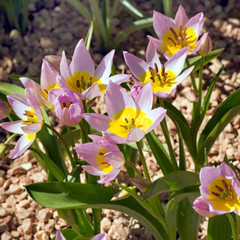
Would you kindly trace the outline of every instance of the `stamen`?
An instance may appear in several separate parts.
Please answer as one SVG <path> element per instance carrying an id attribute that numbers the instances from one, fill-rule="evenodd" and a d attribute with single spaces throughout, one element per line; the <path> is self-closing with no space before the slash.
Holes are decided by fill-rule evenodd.
<path id="1" fill-rule="evenodd" d="M 178 37 L 176 33 L 173 28 L 170 28 L 170 30 L 172 33 L 178 44 L 180 44 Z"/>
<path id="2" fill-rule="evenodd" d="M 154 65 L 156 73 L 160 72 L 159 71 L 158 67 L 156 63 L 154 63 Z"/>
<path id="3" fill-rule="evenodd" d="M 221 192 L 224 192 L 224 190 L 220 187 L 217 185 L 214 186 Z"/>
<path id="4" fill-rule="evenodd" d="M 80 80 L 77 80 L 76 83 L 77 88 L 80 88 Z"/>
<path id="5" fill-rule="evenodd" d="M 176 46 L 177 45 L 172 38 L 168 37 L 169 40 Z"/>
<path id="6" fill-rule="evenodd" d="M 133 117 L 131 120 L 132 122 L 132 126 L 135 122 L 134 118 Z"/>
<path id="7" fill-rule="evenodd" d="M 128 119 L 126 118 L 124 118 L 126 123 L 128 123 Z"/>
<path id="8" fill-rule="evenodd" d="M 230 191 L 229 185 L 227 184 L 225 180 L 222 180 L 222 182 L 225 188 L 229 191 Z"/>
<path id="9" fill-rule="evenodd" d="M 218 193 L 212 191 L 212 194 L 220 198 L 221 198 L 221 195 Z"/>

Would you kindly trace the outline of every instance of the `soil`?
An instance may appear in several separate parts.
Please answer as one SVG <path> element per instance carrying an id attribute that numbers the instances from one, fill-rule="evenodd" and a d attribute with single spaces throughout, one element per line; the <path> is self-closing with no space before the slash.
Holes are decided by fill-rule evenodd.
<path id="1" fill-rule="evenodd" d="M 85 37 L 88 29 L 88 24 L 78 12 L 69 4 L 65 1 L 50 0 L 45 8 L 39 0 L 31 1 L 30 7 L 31 19 L 28 25 L 28 32 L 21 36 L 19 32 L 15 29 L 8 32 L 0 24 L 0 81 L 20 84 L 17 80 L 11 79 L 7 75 L 15 74 L 39 78 L 42 60 L 47 55 L 61 55 L 62 50 L 66 51 L 68 57 L 70 58 L 75 46 L 80 39 Z M 63 229 L 67 227 L 67 223 L 59 217 L 54 209 L 46 209 L 35 203 L 25 191 L 24 186 L 31 183 L 46 181 L 46 175 L 28 150 L 24 155 L 17 159 L 13 160 L 6 156 L 0 160 L 0 232 L 1 240 L 16 239 L 40 239 L 45 240 L 54 235 L 57 229 Z M 204 94 L 213 76 L 222 65 L 226 65 L 212 96 L 210 107 L 203 125 L 210 119 L 217 106 L 240 86 L 240 74 L 239 70 L 240 62 L 240 5 L 238 0 L 223 0 L 205 1 L 201 0 L 185 1 L 174 0 L 173 13 L 175 13 L 179 4 L 183 5 L 189 17 L 199 12 L 204 12 L 205 20 L 203 32 L 208 32 L 213 42 L 213 49 L 226 48 L 219 58 L 212 61 L 204 71 Z M 151 234 L 137 221 L 120 212 L 109 210 L 103 210 L 101 226 L 101 231 L 108 232 L 108 239 L 117 240 L 133 239 L 146 240 L 152 239 Z M 240 116 L 237 116 L 222 132 L 211 150 L 209 158 L 211 163 L 222 161 L 226 153 L 234 165 L 239 166 L 240 152 Z M 145 35 L 150 33 L 142 30 L 130 35 L 128 39 L 119 46 L 114 57 L 114 62 L 117 68 L 117 72 L 128 72 L 127 68 L 123 61 L 122 50 L 126 50 L 144 58 L 145 51 L 148 41 Z M 187 98 L 191 85 L 190 79 L 186 79 L 178 89 L 171 101 L 186 117 L 190 122 L 191 118 L 192 105 Z M 126 25 L 131 24 L 133 19 L 122 9 L 118 9 L 114 20 L 113 34 L 115 34 Z M 156 1 L 135 0 L 134 2 L 144 13 L 146 17 L 152 16 L 152 10 L 156 8 Z M 153 156 L 148 154 L 147 162 L 152 180 L 159 178 L 162 174 Z M 177 136 L 175 127 L 172 122 L 168 122 L 174 150 L 178 152 Z M 99 63 L 103 56 L 100 52 L 96 43 L 93 39 L 91 52 L 95 62 Z M 203 223 L 199 235 L 199 239 L 204 239 L 206 235 L 206 223 Z M 186 157 L 187 166 L 189 170 L 194 170 L 194 166 L 187 152 Z M 10 134 L 0 129 L 1 143 Z M 118 178 L 118 182 L 125 182 L 125 174 L 123 171 Z M 101 98 L 95 107 L 104 112 Z M 164 142 L 161 130 L 157 129 L 159 138 Z M 87 0 L 83 1 L 87 5 Z"/>

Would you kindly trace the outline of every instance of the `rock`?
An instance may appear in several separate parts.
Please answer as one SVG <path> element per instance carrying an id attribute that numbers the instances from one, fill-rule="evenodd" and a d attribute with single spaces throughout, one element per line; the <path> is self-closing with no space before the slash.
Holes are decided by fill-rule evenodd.
<path id="1" fill-rule="evenodd" d="M 73 39 L 73 35 L 69 32 L 67 32 L 60 35 L 60 37 L 61 43 L 65 45 L 65 44 L 68 45 L 66 44 L 71 44 L 71 43 Z"/>
<path id="2" fill-rule="evenodd" d="M 0 233 L 6 232 L 8 227 L 8 225 L 12 218 L 11 216 L 6 216 L 8 217 L 3 218 L 0 224 Z"/>
<path id="3" fill-rule="evenodd" d="M 10 168 L 7 172 L 7 174 L 11 175 L 9 176 L 20 175 L 26 173 L 26 170 L 20 166 L 18 166 L 14 168 Z"/>
<path id="4" fill-rule="evenodd" d="M 7 190 L 7 189 L 12 182 L 11 179 L 7 179 L 4 183 L 3 185 L 3 189 L 6 190 Z"/>
<path id="5" fill-rule="evenodd" d="M 32 167 L 32 163 L 25 163 L 21 165 L 22 168 L 26 170 L 30 170 Z"/>
<path id="6" fill-rule="evenodd" d="M 49 219 L 52 215 L 52 214 L 49 209 L 42 209 L 38 212 L 38 216 L 37 216 L 39 220 L 45 222 L 49 220 Z"/>
<path id="7" fill-rule="evenodd" d="M 18 207 L 23 208 L 28 208 L 30 205 L 29 200 L 25 199 L 26 200 L 22 200 L 18 205 Z"/>
<path id="8" fill-rule="evenodd" d="M 9 38 L 12 39 L 16 40 L 17 39 L 21 36 L 20 35 L 18 31 L 19 30 L 14 29 L 12 30 L 11 31 L 9 35 Z"/>
<path id="9" fill-rule="evenodd" d="M 19 185 L 15 184 L 11 184 L 7 193 L 8 194 L 12 194 L 13 195 L 17 194 L 21 192 L 21 189 Z"/>
<path id="10" fill-rule="evenodd" d="M 40 231 L 38 232 L 34 235 L 34 239 L 39 240 L 49 240 L 49 236 L 47 235 L 48 234 L 43 231 Z"/>
<path id="11" fill-rule="evenodd" d="M 0 177 L 4 177 L 5 175 L 5 171 L 4 170 L 0 170 Z"/>
<path id="12" fill-rule="evenodd" d="M 52 42 L 51 39 L 43 37 L 41 37 L 40 40 L 40 44 L 42 48 L 47 48 L 52 46 Z"/>
<path id="13" fill-rule="evenodd" d="M 2 218 L 8 215 L 9 214 L 7 210 L 1 207 L 0 208 L 0 218 Z"/>
<path id="14" fill-rule="evenodd" d="M 30 234 L 32 231 L 32 219 L 28 218 L 27 218 L 23 220 L 22 225 L 23 232 L 26 234 Z"/>
<path id="15" fill-rule="evenodd" d="M 18 231 L 11 231 L 11 236 L 18 239 L 20 235 Z"/>
<path id="16" fill-rule="evenodd" d="M 19 219 L 24 219 L 28 218 L 31 214 L 31 212 L 34 210 L 30 208 L 29 209 L 19 208 L 16 213 L 16 217 Z"/>
<path id="17" fill-rule="evenodd" d="M 10 233 L 8 232 L 6 232 L 1 235 L 1 240 L 11 240 L 12 238 Z"/>
<path id="18" fill-rule="evenodd" d="M 39 173 L 34 173 L 36 174 L 32 175 L 32 177 L 31 177 L 34 182 L 43 182 L 45 180 L 45 176 L 47 176 L 42 172 L 37 172 Z"/>
<path id="19" fill-rule="evenodd" d="M 111 222 L 108 218 L 104 217 L 101 221 L 101 232 L 107 232 L 110 228 L 112 223 Z"/>

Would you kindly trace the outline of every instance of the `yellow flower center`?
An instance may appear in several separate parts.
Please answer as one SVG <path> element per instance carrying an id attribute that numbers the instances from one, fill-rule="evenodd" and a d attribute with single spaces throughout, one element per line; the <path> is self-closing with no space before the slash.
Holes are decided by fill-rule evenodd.
<path id="1" fill-rule="evenodd" d="M 126 138 L 133 127 L 137 127 L 145 132 L 152 124 L 152 120 L 145 115 L 148 114 L 144 112 L 139 109 L 136 110 L 130 107 L 126 107 L 126 108 L 122 110 L 114 115 L 114 119 L 110 121 L 108 131 L 114 134 L 123 138 Z"/>
<path id="2" fill-rule="evenodd" d="M 163 53 L 168 53 L 166 54 L 170 57 L 181 49 L 186 47 L 189 46 L 189 53 L 191 53 L 196 46 L 197 36 L 193 28 L 184 28 L 186 27 L 182 25 L 177 28 L 171 28 L 166 32 L 163 34 L 162 38 L 162 42 L 161 46 Z"/>
<path id="3" fill-rule="evenodd" d="M 208 200 L 212 202 L 212 205 L 215 210 L 228 211 L 229 211 L 234 208 L 237 210 L 240 210 L 240 200 L 235 191 L 232 185 L 232 181 L 231 179 L 227 179 L 223 177 L 218 177 L 208 186 L 209 194 Z"/>
<path id="4" fill-rule="evenodd" d="M 36 115 L 34 110 L 33 107 L 29 107 L 31 108 L 29 110 L 25 110 L 25 111 L 23 115 L 27 117 L 27 120 L 22 120 L 21 122 L 26 125 L 29 125 L 33 123 L 38 123 L 39 121 L 39 120 Z"/>
<path id="5" fill-rule="evenodd" d="M 100 170 L 106 173 L 108 173 L 112 171 L 113 170 L 113 166 L 109 165 L 105 160 L 103 155 L 109 151 L 103 148 L 99 148 L 99 152 L 97 156 L 96 161 L 99 166 Z"/>
<path id="6" fill-rule="evenodd" d="M 48 100 L 48 94 L 49 90 L 54 89 L 60 89 L 61 87 L 56 83 L 52 83 L 54 84 L 49 85 L 44 89 L 40 92 L 41 96 L 46 100 Z"/>
<path id="7" fill-rule="evenodd" d="M 28 142 L 29 141 L 30 141 L 36 138 L 36 133 L 34 134 L 26 134 Z"/>
<path id="8" fill-rule="evenodd" d="M 100 92 L 101 94 L 105 92 L 107 87 L 105 86 L 107 85 L 102 84 L 101 80 L 96 77 L 97 76 L 92 76 L 91 74 L 86 71 L 81 71 L 83 72 L 74 72 L 70 78 L 69 76 L 66 80 L 67 85 L 71 90 L 76 92 L 81 93 L 95 83 L 97 83 L 100 89 Z"/>
<path id="9" fill-rule="evenodd" d="M 139 79 L 143 84 L 144 86 L 147 82 L 151 81 L 151 84 L 153 92 L 165 92 L 170 93 L 172 89 L 173 85 L 177 83 L 176 78 L 176 74 L 170 70 L 165 71 L 164 65 L 162 65 L 162 69 L 158 69 L 157 64 L 155 64 L 155 69 L 149 67 L 149 71 L 144 72 L 140 77 Z"/>

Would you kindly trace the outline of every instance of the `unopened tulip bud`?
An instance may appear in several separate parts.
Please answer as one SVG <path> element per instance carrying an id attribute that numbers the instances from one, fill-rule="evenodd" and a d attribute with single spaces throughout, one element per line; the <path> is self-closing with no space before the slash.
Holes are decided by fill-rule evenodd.
<path id="1" fill-rule="evenodd" d="M 212 43 L 211 39 L 208 34 L 209 33 L 207 33 L 203 35 L 201 41 L 199 50 L 199 54 L 204 57 L 208 55 L 211 52 L 212 48 Z"/>
<path id="2" fill-rule="evenodd" d="M 0 120 L 4 119 L 5 118 L 9 115 L 11 109 L 10 108 L 8 104 L 8 103 L 1 99 L 0 100 Z"/>
<path id="3" fill-rule="evenodd" d="M 197 93 L 195 93 L 195 92 L 191 90 L 192 91 L 190 91 L 186 94 L 186 98 L 191 102 L 193 103 L 198 101 L 199 98 L 198 97 Z"/>
<path id="4" fill-rule="evenodd" d="M 60 68 L 61 56 L 52 55 L 48 55 L 44 57 L 44 60 L 48 62 L 49 64 L 55 71 L 60 72 Z"/>
<path id="5" fill-rule="evenodd" d="M 141 178 L 130 178 L 131 182 L 142 192 L 146 192 L 147 191 L 149 186 L 149 182 L 145 179 Z"/>
<path id="6" fill-rule="evenodd" d="M 122 190 L 118 192 L 112 197 L 111 201 L 115 201 L 124 199 L 130 196 L 130 193 L 123 189 L 124 190 Z M 134 187 L 129 187 L 129 189 L 131 189 L 132 190 L 136 188 Z"/>
<path id="7" fill-rule="evenodd" d="M 0 157 L 3 157 L 5 154 L 7 150 L 7 148 L 6 144 L 2 143 L 0 145 Z"/>

